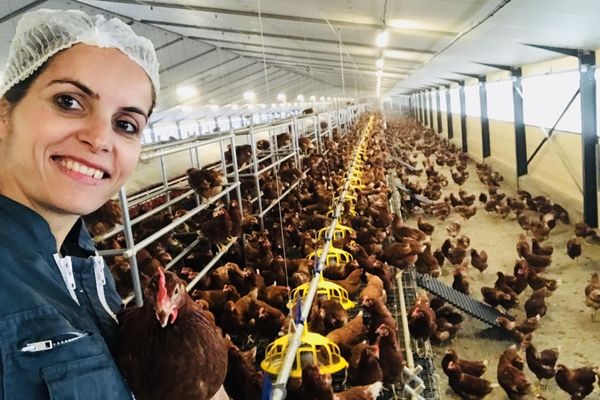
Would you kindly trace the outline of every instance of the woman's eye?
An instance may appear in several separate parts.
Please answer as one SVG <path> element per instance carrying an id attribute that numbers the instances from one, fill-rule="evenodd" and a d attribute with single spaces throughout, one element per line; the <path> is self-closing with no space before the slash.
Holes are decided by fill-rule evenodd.
<path id="1" fill-rule="evenodd" d="M 116 120 L 115 124 L 118 130 L 125 132 L 129 134 L 137 134 L 138 132 L 138 128 L 132 123 L 128 121 L 124 120 Z"/>
<path id="2" fill-rule="evenodd" d="M 55 98 L 55 100 L 56 104 L 63 109 L 68 110 L 81 110 L 83 109 L 79 102 L 73 97 L 68 95 L 60 95 Z"/>

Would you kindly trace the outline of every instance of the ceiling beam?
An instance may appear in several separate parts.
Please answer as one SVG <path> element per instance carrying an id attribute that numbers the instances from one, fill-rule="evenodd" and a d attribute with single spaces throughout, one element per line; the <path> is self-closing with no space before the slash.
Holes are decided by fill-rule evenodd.
<path id="1" fill-rule="evenodd" d="M 313 63 L 317 63 L 320 61 L 336 61 L 339 65 L 339 53 L 329 52 L 319 52 L 323 54 L 328 54 L 336 56 L 334 59 L 330 58 L 325 58 L 313 57 L 309 58 L 304 54 L 292 54 L 294 55 L 278 53 L 265 52 L 266 55 L 285 56 L 295 56 L 300 57 Z M 222 50 L 249 53 L 253 53 L 258 54 L 262 57 L 262 49 L 240 49 L 229 47 L 221 47 Z M 307 51 L 312 52 L 311 50 L 306 50 L 289 48 L 285 48 L 285 51 L 293 51 L 302 53 Z M 372 60 L 376 60 L 380 57 L 362 56 L 358 55 L 354 55 L 355 58 L 367 58 Z M 351 60 L 357 65 L 370 66 L 375 64 L 367 64 L 363 62 L 355 62 L 351 57 Z M 408 71 L 413 71 L 417 68 L 399 67 L 395 67 L 398 68 L 405 69 Z M 267 46 L 268 49 L 273 49 L 273 47 Z"/>
<path id="2" fill-rule="evenodd" d="M 203 26 L 192 24 L 154 20 L 145 20 L 143 19 L 139 22 L 152 25 L 160 25 L 181 28 L 202 30 L 251 36 L 256 36 L 260 37 L 262 33 L 255 31 L 241 30 L 219 27 L 207 26 Z M 263 32 L 261 36 L 265 37 L 279 39 L 303 41 L 340 45 L 338 40 L 298 36 Z M 386 50 L 391 50 L 409 52 L 423 54 L 434 54 L 434 51 L 414 49 L 402 47 L 387 47 Z M 342 42 L 344 46 L 353 46 L 367 48 L 375 48 L 374 44 L 369 44 L 357 42 L 347 42 Z M 196 38 L 192 35 L 189 35 L 190 38 Z"/>
<path id="3" fill-rule="evenodd" d="M 175 85 L 192 78 L 202 74 L 204 74 L 216 68 L 219 68 L 223 66 L 240 58 L 241 56 L 236 54 L 236 56 L 228 60 L 222 62 L 218 62 L 214 65 L 212 65 L 208 68 L 204 69 L 204 70 L 193 73 L 193 75 L 177 80 L 179 81 L 172 82 L 165 86 L 161 87 L 161 90 L 171 86 Z"/>
<path id="4" fill-rule="evenodd" d="M 320 69 L 315 68 L 313 73 L 316 74 L 322 74 L 334 76 L 338 77 L 340 76 L 339 71 L 334 70 L 325 68 L 318 68 Z M 401 75 L 393 77 L 388 75 L 381 78 L 385 80 L 392 80 L 403 79 L 409 76 L 407 75 Z M 283 64 L 274 64 L 277 66 L 286 66 L 290 68 L 302 68 L 300 67 Z M 374 81 L 377 77 L 373 74 L 374 75 L 368 75 L 369 78 Z"/>
<path id="5" fill-rule="evenodd" d="M 168 71 L 187 63 L 209 54 L 216 50 L 216 48 L 212 48 L 212 49 L 207 50 L 183 60 L 159 70 L 159 73 L 169 72 Z"/>
<path id="6" fill-rule="evenodd" d="M 174 9 L 180 9 L 190 11 L 204 12 L 214 14 L 233 15 L 246 17 L 278 20 L 319 24 L 350 27 L 354 29 L 358 28 L 362 28 L 375 30 L 384 29 L 418 35 L 437 36 L 445 36 L 452 37 L 456 36 L 459 32 L 455 32 L 427 29 L 394 27 L 380 23 L 370 23 L 320 18 L 269 13 L 260 12 L 260 15 L 254 11 L 239 10 L 193 5 L 177 4 L 154 1 L 128 0 L 97 0 L 99 1 L 125 4 L 144 5 L 163 8 Z"/>
<path id="7" fill-rule="evenodd" d="M 33 8 L 46 2 L 48 0 L 36 0 L 5 15 L 1 17 L 0 18 L 0 24 L 10 20 L 28 11 Z"/>
<path id="8" fill-rule="evenodd" d="M 160 46 L 156 47 L 155 46 L 155 51 L 157 52 L 165 48 L 184 40 L 184 38 L 185 37 L 181 36 Z"/>
<path id="9" fill-rule="evenodd" d="M 222 86 L 217 87 L 205 93 L 206 94 L 225 91 L 229 92 L 233 92 L 241 87 L 246 86 L 253 87 L 257 83 L 264 80 L 264 76 L 259 72 L 252 75 L 260 75 L 255 79 L 248 81 L 237 80 L 236 82 L 230 85 Z M 284 77 L 289 78 L 289 74 L 294 74 L 292 71 L 281 70 L 272 72 L 272 76 L 278 75 L 272 79 L 280 79 Z M 283 73 L 283 75 L 279 74 Z"/>
<path id="10" fill-rule="evenodd" d="M 300 62 L 300 60 L 290 59 L 293 56 L 280 56 L 275 54 L 276 57 L 265 57 L 268 64 L 272 64 L 273 61 L 278 62 L 288 62 L 300 67 L 304 68 L 308 67 L 312 69 L 320 67 L 332 67 L 332 71 L 336 69 L 339 73 L 340 68 L 339 63 L 334 60 L 322 60 L 309 64 Z M 345 74 L 347 71 L 354 72 L 352 71 L 369 72 L 377 72 L 377 67 L 368 68 L 371 67 L 365 64 L 356 64 L 364 66 L 361 68 L 344 67 Z M 400 75 L 409 75 L 409 73 L 402 71 L 393 71 L 384 67 L 384 73 L 388 73 Z M 258 54 L 255 56 L 243 55 L 246 57 L 262 61 L 262 54 Z M 324 62 L 331 62 L 328 64 Z M 284 57 L 288 59 L 280 58 Z"/>
<path id="11" fill-rule="evenodd" d="M 223 77 L 218 77 L 210 81 L 198 83 L 203 89 L 216 90 L 225 86 L 219 84 L 213 85 L 215 82 L 220 81 Z M 237 82 L 246 79 L 255 75 L 262 72 L 262 66 L 260 69 L 256 69 L 248 74 L 241 76 L 235 78 Z M 258 63 L 254 63 L 244 67 L 244 68 L 233 71 L 228 73 L 227 75 L 230 76 L 238 72 L 243 69 L 250 69 L 253 67 L 258 66 Z M 199 77 L 190 81 L 186 84 L 197 84 L 203 77 Z M 172 92 L 171 97 L 175 94 Z M 207 93 L 206 91 L 203 93 Z"/>

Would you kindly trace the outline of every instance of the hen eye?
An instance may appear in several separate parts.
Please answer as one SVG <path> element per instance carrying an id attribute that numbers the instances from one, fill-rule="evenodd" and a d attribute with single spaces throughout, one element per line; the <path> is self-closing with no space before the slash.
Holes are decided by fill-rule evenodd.
<path id="1" fill-rule="evenodd" d="M 60 95 L 55 98 L 55 100 L 56 104 L 61 108 L 65 110 L 81 110 L 83 109 L 79 102 L 73 97 L 68 95 Z"/>
<path id="2" fill-rule="evenodd" d="M 179 294 L 179 287 L 176 287 L 174 291 L 174 294 L 177 295 Z"/>

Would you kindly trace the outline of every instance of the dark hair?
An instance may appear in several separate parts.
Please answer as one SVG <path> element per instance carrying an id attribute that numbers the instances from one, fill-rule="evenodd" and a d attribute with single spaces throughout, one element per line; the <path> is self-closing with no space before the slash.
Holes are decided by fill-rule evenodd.
<path id="1" fill-rule="evenodd" d="M 5 93 L 3 97 L 10 105 L 13 108 L 26 96 L 30 88 L 35 81 L 43 72 L 47 68 L 50 63 L 52 58 L 43 64 L 28 77 L 25 79 L 19 82 L 12 87 Z M 155 107 L 156 103 L 156 94 L 155 89 L 153 84 L 152 87 L 152 103 L 148 115 L 148 119 L 153 111 Z"/>
<path id="2" fill-rule="evenodd" d="M 12 87 L 4 94 L 3 98 L 14 108 L 27 94 L 29 90 L 33 83 L 42 72 L 46 69 L 50 62 L 45 62 L 27 78 L 19 82 Z"/>

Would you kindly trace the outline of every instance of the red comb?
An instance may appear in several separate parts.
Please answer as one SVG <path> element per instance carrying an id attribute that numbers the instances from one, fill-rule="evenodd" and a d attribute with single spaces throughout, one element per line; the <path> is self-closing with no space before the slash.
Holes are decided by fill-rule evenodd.
<path id="1" fill-rule="evenodd" d="M 160 304 L 167 298 L 166 281 L 165 276 L 162 270 L 162 269 L 159 268 L 158 272 L 159 276 L 158 287 L 158 291 L 156 299 L 158 304 Z"/>

